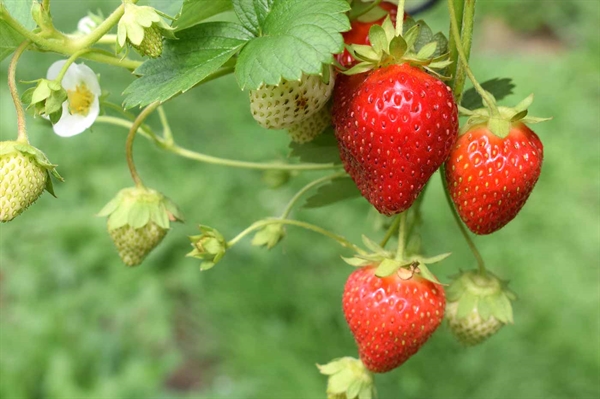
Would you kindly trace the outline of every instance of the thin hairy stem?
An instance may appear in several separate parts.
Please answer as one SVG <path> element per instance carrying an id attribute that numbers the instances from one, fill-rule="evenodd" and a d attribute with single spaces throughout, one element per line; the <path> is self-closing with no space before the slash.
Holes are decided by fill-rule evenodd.
<path id="1" fill-rule="evenodd" d="M 461 41 L 467 62 L 469 61 L 471 52 L 472 45 L 474 22 L 475 6 L 476 0 L 467 0 L 465 4 L 462 21 Z M 457 61 L 458 68 L 452 84 L 454 96 L 457 104 L 460 104 L 462 98 L 466 77 L 466 71 L 463 63 L 458 63 Z"/>
<path id="2" fill-rule="evenodd" d="M 342 236 L 338 235 L 319 226 L 295 220 L 285 219 L 266 219 L 257 222 L 247 228 L 227 243 L 227 246 L 230 247 L 236 244 L 247 235 L 254 231 L 258 230 L 263 227 L 274 224 L 291 225 L 299 227 L 316 232 L 332 239 L 339 243 L 342 246 L 353 250 L 360 254 L 365 254 L 364 250 L 352 243 Z"/>
<path id="3" fill-rule="evenodd" d="M 161 105 L 158 109 L 158 112 L 161 124 L 163 128 L 163 139 L 167 145 L 172 145 L 174 141 L 171 128 L 170 127 L 166 113 Z"/>
<path id="4" fill-rule="evenodd" d="M 401 36 L 403 32 L 404 11 L 405 9 L 405 0 L 399 0 L 398 2 L 398 6 L 396 20 L 396 36 Z"/>
<path id="5" fill-rule="evenodd" d="M 393 235 L 398 229 L 399 223 L 400 225 L 401 215 L 397 215 L 394 219 L 394 220 L 388 229 L 385 235 L 380 244 L 380 245 L 383 249 L 387 244 Z"/>
<path id="6" fill-rule="evenodd" d="M 406 235 L 407 231 L 406 224 L 407 215 L 408 211 L 403 211 L 399 216 L 400 222 L 399 229 L 398 246 L 395 259 L 398 260 L 403 260 L 405 255 L 406 245 Z"/>
<path id="7" fill-rule="evenodd" d="M 154 102 L 146 107 L 138 116 L 133 123 L 129 131 L 126 142 L 126 157 L 129 169 L 132 177 L 135 183 L 138 188 L 144 188 L 142 181 L 136 169 L 133 158 L 133 143 L 137 133 L 138 129 L 149 115 L 156 110 L 160 104 L 159 102 Z"/>
<path id="8" fill-rule="evenodd" d="M 22 43 L 19 46 L 15 51 L 8 68 L 8 86 L 15 108 L 17 116 L 17 133 L 18 131 L 17 141 L 25 143 L 28 143 L 28 139 L 26 129 L 26 125 L 25 112 L 18 91 L 16 83 L 16 70 L 19 59 L 23 53 L 30 44 L 30 41 L 27 40 Z"/>
<path id="9" fill-rule="evenodd" d="M 440 170 L 440 174 L 446 199 L 450 208 L 455 221 L 459 228 L 463 236 L 475 258 L 477 262 L 479 271 L 481 275 L 486 275 L 486 270 L 483 258 L 480 253 L 461 220 L 456 209 L 452 200 L 449 193 L 445 176 L 445 165 Z"/>
<path id="10" fill-rule="evenodd" d="M 61 84 L 65 74 L 70 66 L 80 57 L 84 54 L 90 51 L 90 49 L 83 49 L 76 52 L 67 59 L 67 60 L 59 72 L 58 76 L 54 79 L 60 84 Z"/>
<path id="11" fill-rule="evenodd" d="M 450 87 L 455 87 L 455 83 L 457 79 L 457 76 L 459 68 L 459 59 L 458 52 L 454 35 L 452 35 L 452 26 L 449 27 L 450 30 L 448 47 L 449 49 L 449 57 L 452 62 L 448 68 L 448 75 L 452 78 L 448 83 Z M 465 0 L 453 0 L 453 7 L 456 14 L 461 17 L 457 19 L 457 27 L 460 32 L 462 30 L 464 6 Z M 455 93 L 454 93 L 456 98 L 456 91 Z"/>
<path id="12" fill-rule="evenodd" d="M 320 178 L 309 183 L 300 190 L 296 194 L 290 201 L 287 205 L 281 217 L 282 219 L 286 219 L 289 215 L 295 205 L 302 196 L 313 188 L 322 184 L 323 183 L 339 178 L 348 177 L 348 175 L 344 172 L 340 172 Z"/>
<path id="13" fill-rule="evenodd" d="M 456 43 L 456 47 L 462 66 L 477 92 L 478 92 L 494 116 L 495 115 L 499 115 L 499 112 L 495 102 L 488 92 L 484 90 L 475 77 L 468 64 L 468 60 L 462 46 L 462 42 L 460 37 L 460 33 L 458 29 L 456 13 L 453 6 L 453 0 L 448 0 L 452 35 Z"/>

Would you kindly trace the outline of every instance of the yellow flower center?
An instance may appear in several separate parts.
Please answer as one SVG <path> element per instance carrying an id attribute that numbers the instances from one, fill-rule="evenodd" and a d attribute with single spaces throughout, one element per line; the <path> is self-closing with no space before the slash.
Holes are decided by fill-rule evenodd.
<path id="1" fill-rule="evenodd" d="M 70 114 L 79 114 L 85 116 L 89 113 L 91 104 L 94 100 L 94 96 L 87 87 L 84 82 L 75 88 L 75 90 L 67 90 L 69 107 Z"/>

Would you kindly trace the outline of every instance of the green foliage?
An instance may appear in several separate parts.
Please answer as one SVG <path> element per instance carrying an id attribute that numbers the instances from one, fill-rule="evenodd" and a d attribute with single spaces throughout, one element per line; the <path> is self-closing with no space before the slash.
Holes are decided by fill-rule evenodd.
<path id="1" fill-rule="evenodd" d="M 316 193 L 307 199 L 304 205 L 305 208 L 317 208 L 329 205 L 348 199 L 360 197 L 360 192 L 352 180 L 348 178 L 341 179 L 335 179 L 330 183 L 323 186 L 319 187 Z"/>
<path id="2" fill-rule="evenodd" d="M 494 78 L 480 84 L 485 90 L 489 92 L 499 101 L 513 93 L 515 86 L 511 78 Z M 464 92 L 461 104 L 464 108 L 472 110 L 483 108 L 483 102 L 480 96 L 473 87 Z"/>
<path id="3" fill-rule="evenodd" d="M 263 84 L 277 85 L 282 79 L 291 80 L 299 80 L 303 72 L 307 74 L 321 74 L 323 64 L 331 64 L 333 60 L 332 53 L 340 53 L 343 49 L 343 40 L 340 33 L 350 29 L 348 18 L 344 13 L 350 8 L 345 0 L 321 0 L 308 8 L 303 0 L 234 0 L 233 4 L 236 14 L 244 26 L 256 36 L 244 47 L 239 56 L 236 68 L 236 76 L 241 89 L 257 89 Z"/>
<path id="4" fill-rule="evenodd" d="M 195 25 L 213 16 L 232 9 L 232 0 L 185 0 L 178 17 L 173 26 L 178 30 L 186 29 Z"/>
<path id="5" fill-rule="evenodd" d="M 22 35 L 14 30 L 4 21 L 0 19 L 0 61 L 4 59 L 14 51 L 24 39 Z"/>
<path id="6" fill-rule="evenodd" d="M 251 37 L 248 31 L 238 24 L 227 22 L 208 22 L 178 33 L 178 40 L 168 40 L 161 59 L 147 61 L 134 72 L 143 76 L 134 82 L 123 92 L 128 95 L 125 100 L 125 106 L 129 108 L 137 105 L 144 106 L 156 101 L 163 102 L 180 93 L 187 91 L 223 66 Z"/>
<path id="7" fill-rule="evenodd" d="M 291 150 L 290 157 L 298 157 L 301 162 L 312 163 L 341 163 L 336 140 L 332 128 L 327 128 L 322 134 L 312 141 L 307 143 L 301 144 L 291 141 L 289 146 Z"/>

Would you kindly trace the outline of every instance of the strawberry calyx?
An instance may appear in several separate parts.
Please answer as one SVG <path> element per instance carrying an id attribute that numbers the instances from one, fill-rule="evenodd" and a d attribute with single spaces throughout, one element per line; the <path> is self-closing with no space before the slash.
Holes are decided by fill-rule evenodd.
<path id="1" fill-rule="evenodd" d="M 551 118 L 541 118 L 528 115 L 528 109 L 533 102 L 534 94 L 530 95 L 514 107 L 495 106 L 495 99 L 491 93 L 487 92 L 495 107 L 487 107 L 474 110 L 470 110 L 459 106 L 460 114 L 469 117 L 467 121 L 460 130 L 459 135 L 462 135 L 476 126 L 482 125 L 486 125 L 491 132 L 500 138 L 504 138 L 508 136 L 512 126 L 519 123 L 530 124 L 538 123 L 550 120 Z"/>
<path id="2" fill-rule="evenodd" d="M 169 199 L 157 191 L 146 188 L 134 187 L 130 187 L 122 190 L 96 215 L 100 217 L 108 217 L 108 230 L 111 231 L 119 228 L 128 225 L 135 229 L 141 228 L 152 222 L 164 229 L 170 229 L 170 222 L 178 221 L 182 221 L 183 219 L 177 206 Z"/>
<path id="3" fill-rule="evenodd" d="M 211 268 L 222 259 L 226 252 L 228 245 L 224 237 L 220 232 L 213 228 L 205 225 L 200 225 L 199 227 L 201 234 L 189 237 L 191 244 L 194 249 L 185 256 L 201 259 L 202 261 L 200 268 L 203 271 Z M 270 240 L 265 240 L 264 245 L 269 245 Z"/>
<path id="4" fill-rule="evenodd" d="M 51 163 L 43 152 L 27 143 L 19 141 L 2 141 L 0 144 L 0 157 L 18 153 L 31 157 L 39 167 L 46 171 L 47 175 L 46 184 L 44 189 L 49 192 L 52 196 L 56 197 L 53 188 L 52 180 L 51 180 L 50 175 L 62 182 L 64 180 L 56 170 L 56 165 Z"/>
<path id="5" fill-rule="evenodd" d="M 347 46 L 349 52 L 359 63 L 342 73 L 349 75 L 362 73 L 374 69 L 397 64 L 408 63 L 413 66 L 423 69 L 439 78 L 445 78 L 437 71 L 447 67 L 450 63 L 447 51 L 447 40 L 441 32 L 433 35 L 431 30 L 425 22 L 421 20 L 416 22 L 412 18 L 408 18 L 403 25 L 403 36 L 397 36 L 392 21 L 388 15 L 381 25 L 373 25 L 369 31 L 369 40 L 371 45 L 352 44 Z"/>
<path id="6" fill-rule="evenodd" d="M 376 266 L 375 275 L 381 278 L 390 276 L 396 273 L 401 278 L 405 280 L 411 279 L 415 273 L 427 280 L 437 284 L 442 284 L 429 269 L 428 265 L 434 264 L 440 262 L 450 256 L 450 252 L 432 257 L 425 257 L 416 253 L 409 253 L 405 256 L 398 257 L 394 252 L 387 251 L 378 244 L 371 240 L 367 237 L 363 235 L 363 244 L 372 252 L 364 254 L 357 254 L 350 258 L 341 258 L 348 264 L 354 267 Z"/>
<path id="7" fill-rule="evenodd" d="M 329 376 L 327 387 L 327 399 L 370 399 L 375 397 L 375 389 L 373 381 L 373 375 L 360 360 L 350 357 L 336 359 L 325 365 L 317 365 L 321 374 Z"/>
<path id="8" fill-rule="evenodd" d="M 459 303 L 455 317 L 459 320 L 465 318 L 476 311 L 483 321 L 488 321 L 490 317 L 494 317 L 504 324 L 514 324 L 512 306 L 511 302 L 517 299 L 516 295 L 508 288 L 508 282 L 500 279 L 489 271 L 482 275 L 478 270 L 472 270 L 463 272 L 454 277 L 450 285 L 446 290 L 446 294 L 448 303 Z"/>

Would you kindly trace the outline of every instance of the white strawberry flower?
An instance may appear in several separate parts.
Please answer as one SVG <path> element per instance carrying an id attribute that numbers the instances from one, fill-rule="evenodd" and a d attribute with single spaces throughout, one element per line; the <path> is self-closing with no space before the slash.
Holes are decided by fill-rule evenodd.
<path id="1" fill-rule="evenodd" d="M 93 19 L 90 16 L 86 16 L 79 20 L 77 27 L 78 34 L 79 33 L 84 34 L 88 34 L 92 32 L 98 25 L 98 23 Z"/>
<path id="2" fill-rule="evenodd" d="M 77 64 L 73 63 L 68 68 L 62 80 L 61 85 L 67 92 L 68 98 L 62 105 L 62 114 L 58 122 L 53 125 L 54 132 L 61 137 L 70 137 L 81 133 L 91 126 L 99 115 L 99 98 L 101 91 L 97 76 L 89 67 L 84 64 Z M 47 80 L 52 80 L 56 79 L 65 63 L 65 59 L 56 62 L 50 66 L 47 75 Z"/>

